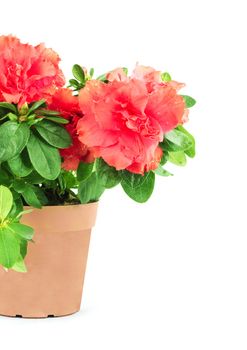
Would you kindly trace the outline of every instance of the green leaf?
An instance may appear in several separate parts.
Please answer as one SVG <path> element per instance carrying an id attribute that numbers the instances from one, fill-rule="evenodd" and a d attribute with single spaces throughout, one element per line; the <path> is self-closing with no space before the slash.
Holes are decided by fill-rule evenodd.
<path id="1" fill-rule="evenodd" d="M 9 187 L 11 183 L 11 178 L 8 173 L 5 169 L 4 170 L 1 164 L 0 165 L 0 185 L 5 185 L 3 186 Z"/>
<path id="2" fill-rule="evenodd" d="M 20 242 L 20 253 L 23 259 L 24 259 L 27 253 L 27 251 L 28 241 L 27 241 L 23 239 L 21 239 Z"/>
<path id="3" fill-rule="evenodd" d="M 12 104 L 5 102 L 0 102 L 0 107 L 8 110 L 14 112 L 12 113 L 17 114 L 18 112 L 16 106 Z"/>
<path id="4" fill-rule="evenodd" d="M 70 79 L 69 81 L 70 85 L 71 86 L 75 88 L 75 89 L 79 89 L 81 85 L 78 81 L 74 79 Z"/>
<path id="5" fill-rule="evenodd" d="M 164 82 L 168 82 L 172 80 L 172 79 L 169 73 L 167 72 L 165 72 L 161 74 L 161 77 Z"/>
<path id="6" fill-rule="evenodd" d="M 186 162 L 186 157 L 183 151 L 179 151 L 177 152 L 169 152 L 169 158 L 168 160 L 172 163 L 179 166 L 185 166 L 187 161 Z"/>
<path id="7" fill-rule="evenodd" d="M 9 112 L 6 116 L 10 119 L 8 120 L 15 121 L 16 122 L 18 118 L 16 114 L 10 112 L 10 114 Z"/>
<path id="8" fill-rule="evenodd" d="M 97 80 L 99 80 L 106 83 L 109 81 L 106 79 L 106 75 L 108 74 L 104 73 L 106 74 L 103 74 L 97 77 Z"/>
<path id="9" fill-rule="evenodd" d="M 77 181 L 75 176 L 72 172 L 63 170 L 59 176 L 58 180 L 62 191 L 65 191 L 66 189 L 77 188 Z"/>
<path id="10" fill-rule="evenodd" d="M 196 100 L 193 98 L 189 96 L 185 95 L 181 95 L 183 98 L 185 102 L 187 108 L 191 108 L 192 107 L 196 104 Z"/>
<path id="11" fill-rule="evenodd" d="M 13 174 L 14 174 L 19 177 L 24 177 L 28 175 L 32 172 L 33 168 L 31 163 L 26 149 L 24 149 L 20 155 L 18 155 L 14 158 L 8 161 L 8 164 Z"/>
<path id="12" fill-rule="evenodd" d="M 84 71 L 80 65 L 76 64 L 75 64 L 72 69 L 72 72 L 74 76 L 77 80 L 83 84 L 85 83 L 85 75 Z"/>
<path id="13" fill-rule="evenodd" d="M 91 174 L 93 170 L 94 164 L 95 163 L 88 163 L 80 162 L 77 171 L 77 180 L 80 182 L 86 180 Z"/>
<path id="14" fill-rule="evenodd" d="M 56 123 L 61 124 L 68 124 L 69 122 L 70 121 L 66 119 L 61 117 L 49 116 L 45 116 L 45 119 L 48 120 L 49 120 Z"/>
<path id="15" fill-rule="evenodd" d="M 34 233 L 34 231 L 32 227 L 23 224 L 17 223 L 10 223 L 8 226 L 8 228 L 23 239 L 28 240 L 32 240 Z"/>
<path id="16" fill-rule="evenodd" d="M 146 202 L 150 197 L 153 191 L 155 182 L 155 174 L 151 171 L 152 172 L 145 173 L 145 175 L 141 175 L 130 173 L 127 176 L 126 172 L 128 171 L 123 171 L 122 174 L 122 178 L 121 185 L 125 192 L 129 197 L 137 202 L 142 203 Z"/>
<path id="17" fill-rule="evenodd" d="M 23 178 L 23 180 L 24 180 L 29 183 L 32 184 L 40 184 L 44 182 L 45 180 L 42 176 L 35 171 L 32 171 L 29 175 Z"/>
<path id="18" fill-rule="evenodd" d="M 12 207 L 13 203 L 13 196 L 10 190 L 6 187 L 1 185 L 0 188 L 0 221 L 3 221 L 8 215 Z"/>
<path id="19" fill-rule="evenodd" d="M 121 171 L 121 175 L 122 181 L 124 181 L 129 186 L 133 188 L 140 186 L 145 182 L 147 177 L 149 173 L 145 173 L 145 175 L 135 174 L 130 172 L 126 170 L 122 170 L 124 171 Z"/>
<path id="20" fill-rule="evenodd" d="M 46 105 L 46 101 L 44 99 L 34 102 L 28 111 L 27 116 L 31 115 L 32 113 L 42 106 L 45 106 Z"/>
<path id="21" fill-rule="evenodd" d="M 162 166 L 167 163 L 168 159 L 168 152 L 161 147 L 162 148 L 163 152 L 160 162 L 161 167 Z M 161 146 L 161 144 L 159 145 Z"/>
<path id="22" fill-rule="evenodd" d="M 18 193 L 20 193 L 24 192 L 26 185 L 25 181 L 22 179 L 16 179 L 14 180 L 12 185 L 14 190 Z"/>
<path id="23" fill-rule="evenodd" d="M 94 68 L 91 68 L 89 72 L 90 77 L 92 78 L 94 74 Z"/>
<path id="24" fill-rule="evenodd" d="M 112 188 L 120 183 L 121 179 L 121 177 L 119 173 L 115 168 L 110 166 L 101 158 L 99 159 L 97 159 L 96 166 L 96 170 L 98 177 L 100 180 L 103 186 L 108 189 Z"/>
<path id="25" fill-rule="evenodd" d="M 53 146 L 57 148 L 66 148 L 70 146 L 72 142 L 71 138 L 69 134 L 65 128 L 51 121 L 46 120 L 42 120 L 37 126 L 36 124 L 36 129 L 42 138 L 48 143 L 52 146 Z"/>
<path id="26" fill-rule="evenodd" d="M 124 67 L 122 68 L 124 73 L 125 73 L 126 76 L 128 76 L 128 68 L 126 67 Z"/>
<path id="27" fill-rule="evenodd" d="M 25 187 L 21 194 L 22 194 L 23 197 L 25 201 L 29 206 L 40 209 L 41 207 L 42 209 L 42 205 L 37 193 L 36 189 L 33 185 L 27 184 L 25 184 Z"/>
<path id="28" fill-rule="evenodd" d="M 49 180 L 53 180 L 57 178 L 61 170 L 61 158 L 57 149 L 44 142 L 38 137 L 32 133 L 31 134 L 27 146 L 28 151 L 31 162 L 35 170 L 44 178 Z"/>
<path id="29" fill-rule="evenodd" d="M 20 252 L 20 245 L 18 240 L 14 233 L 6 226 L 0 228 L 0 264 L 7 268 L 7 269 L 12 267 L 16 262 L 19 256 Z"/>
<path id="30" fill-rule="evenodd" d="M 18 124 L 18 123 L 12 121 L 8 121 L 0 126 L 0 162 L 8 160 L 18 155 L 23 150 L 27 143 L 29 138 L 30 132 L 28 125 L 25 123 Z"/>
<path id="31" fill-rule="evenodd" d="M 99 180 L 95 172 L 94 171 L 89 178 L 79 183 L 78 196 L 82 204 L 86 204 L 86 203 L 98 201 L 100 197 L 104 191 L 104 187 Z"/>
<path id="32" fill-rule="evenodd" d="M 193 141 L 191 137 L 178 129 L 173 129 L 173 130 L 165 134 L 165 139 L 171 142 L 177 146 L 178 148 L 178 150 L 185 150 L 191 148 L 192 144 L 193 146 Z M 174 151 L 176 150 L 175 148 Z"/>
<path id="33" fill-rule="evenodd" d="M 16 262 L 12 267 L 12 268 L 14 271 L 22 273 L 26 273 L 27 271 L 27 269 L 24 261 L 21 255 L 20 255 Z"/>
<path id="34" fill-rule="evenodd" d="M 182 126 L 181 125 L 177 127 L 178 130 L 186 135 L 190 138 L 192 145 L 191 143 L 191 147 L 189 147 L 189 148 L 185 150 L 186 155 L 187 155 L 191 158 L 193 158 L 194 157 L 196 152 L 195 149 L 195 140 L 193 136 Z"/>
<path id="35" fill-rule="evenodd" d="M 159 175 L 160 176 L 168 177 L 169 176 L 173 176 L 173 174 L 166 170 L 162 168 L 163 167 L 159 165 L 158 168 L 157 168 L 154 170 L 155 174 Z"/>
<path id="36" fill-rule="evenodd" d="M 23 210 L 23 204 L 19 194 L 18 193 L 19 198 L 14 199 L 13 205 L 11 210 L 8 216 L 10 218 L 15 221 L 18 221 L 18 218 L 21 217 Z"/>
<path id="37" fill-rule="evenodd" d="M 40 109 L 35 113 L 39 116 L 58 116 L 61 114 L 57 111 L 50 110 L 44 109 Z"/>

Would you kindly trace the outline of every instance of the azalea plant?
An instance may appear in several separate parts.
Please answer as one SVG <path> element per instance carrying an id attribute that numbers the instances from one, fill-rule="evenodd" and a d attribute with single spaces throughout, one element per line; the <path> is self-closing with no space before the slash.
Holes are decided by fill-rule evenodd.
<path id="1" fill-rule="evenodd" d="M 0 231 L 0 264 L 5 268 L 25 272 L 26 268 L 24 263 L 28 242 L 33 240 L 33 229 L 20 223 L 21 216 L 28 210 L 26 207 L 40 208 L 47 205 L 70 205 L 98 201 L 105 190 L 120 184 L 127 195 L 134 200 L 141 203 L 146 202 L 153 192 L 156 175 L 167 177 L 172 174 L 163 167 L 168 162 L 181 166 L 186 165 L 186 157 L 195 157 L 195 142 L 193 137 L 183 126 L 188 120 L 188 109 L 195 104 L 195 100 L 187 95 L 179 94 L 184 85 L 171 79 L 170 75 L 146 66 L 137 65 L 131 74 L 124 68 L 119 68 L 95 78 L 93 69 L 88 70 L 77 64 L 72 67 L 73 77 L 66 86 L 64 75 L 59 67 L 59 56 L 52 50 L 47 48 L 42 44 L 35 46 L 21 43 L 19 39 L 12 36 L 0 36 Z"/>

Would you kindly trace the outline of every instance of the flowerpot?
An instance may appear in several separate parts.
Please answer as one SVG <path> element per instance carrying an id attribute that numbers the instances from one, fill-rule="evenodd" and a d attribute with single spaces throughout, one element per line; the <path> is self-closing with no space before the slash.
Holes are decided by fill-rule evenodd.
<path id="1" fill-rule="evenodd" d="M 23 216 L 22 223 L 32 226 L 35 230 L 34 243 L 29 243 L 28 253 L 25 260 L 28 271 L 27 273 L 19 273 L 12 270 L 8 272 L 1 268 L 0 271 L 0 314 L 8 316 L 38 318 L 70 315 L 80 310 L 81 300 L 88 253 L 91 231 L 95 223 L 97 208 L 97 202 L 83 205 L 57 206 L 47 206 L 40 209 L 35 209 L 30 213 Z"/>

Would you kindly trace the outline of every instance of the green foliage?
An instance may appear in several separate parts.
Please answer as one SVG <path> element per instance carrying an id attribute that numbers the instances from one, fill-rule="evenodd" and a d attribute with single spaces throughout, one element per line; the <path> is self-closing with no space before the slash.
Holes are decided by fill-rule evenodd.
<path id="1" fill-rule="evenodd" d="M 32 228 L 26 225 L 20 224 L 19 221 L 21 215 L 20 211 L 14 218 L 10 215 L 12 210 L 11 209 L 13 205 L 14 201 L 13 196 L 10 190 L 6 187 L 0 185 L 0 263 L 4 268 L 8 269 L 12 268 L 17 271 L 22 272 L 26 272 L 25 264 L 23 260 L 26 254 L 27 245 L 27 241 L 31 241 L 34 233 Z"/>
<path id="2" fill-rule="evenodd" d="M 31 163 L 26 149 L 24 149 L 21 154 L 20 154 L 8 161 L 8 163 L 9 167 L 13 174 L 19 177 L 23 177 L 27 176 L 32 172 L 33 168 Z"/>
<path id="3" fill-rule="evenodd" d="M 168 161 L 178 166 L 185 166 L 187 162 L 186 156 L 193 158 L 195 155 L 195 138 L 181 125 L 176 128 L 165 135 L 163 142 L 159 144 L 163 151 L 163 155 L 161 165 L 163 165 Z M 156 174 L 158 170 L 157 169 Z"/>
<path id="4" fill-rule="evenodd" d="M 44 117 L 46 118 L 44 119 L 49 120 L 56 123 L 61 124 L 68 124 L 69 122 L 68 120 L 61 117 L 52 116 L 48 116 L 48 115 Z"/>
<path id="5" fill-rule="evenodd" d="M 48 120 L 42 120 L 35 128 L 41 137 L 49 144 L 57 148 L 66 148 L 70 146 L 72 142 L 70 135 L 65 128 L 56 123 L 53 122 Z"/>
<path id="6" fill-rule="evenodd" d="M 193 158 L 195 155 L 195 140 L 193 136 L 182 126 L 178 126 L 177 129 L 178 130 L 184 134 L 189 138 L 190 138 L 190 143 L 191 143 L 190 147 L 186 148 L 185 150 L 185 154 L 191 158 Z"/>
<path id="7" fill-rule="evenodd" d="M 127 171 L 122 171 L 121 174 L 121 185 L 127 195 L 131 198 L 137 202 L 142 203 L 146 202 L 150 197 L 153 191 L 155 182 L 155 176 L 154 172 L 148 172 L 143 175 L 142 175 L 131 173 Z"/>
<path id="8" fill-rule="evenodd" d="M 28 109 L 27 114 L 27 116 L 31 115 L 32 113 L 41 107 L 45 107 L 46 105 L 46 103 L 44 99 L 43 99 L 41 100 L 40 100 L 36 102 L 35 102 L 32 104 L 31 105 L 30 109 Z"/>
<path id="9" fill-rule="evenodd" d="M 90 176 L 92 172 L 94 167 L 94 163 L 86 163 L 80 162 L 77 171 L 77 179 L 80 183 L 81 182 L 85 180 Z"/>
<path id="10" fill-rule="evenodd" d="M 12 207 L 13 203 L 13 197 L 10 191 L 7 187 L 3 186 L 0 186 L 0 221 L 2 222 L 6 218 L 10 211 Z"/>
<path id="11" fill-rule="evenodd" d="M 72 69 L 72 72 L 76 80 L 77 79 L 81 84 L 85 84 L 85 75 L 84 71 L 80 65 L 76 64 L 75 64 Z"/>
<path id="12" fill-rule="evenodd" d="M 168 177 L 169 176 L 173 176 L 173 174 L 172 174 L 168 171 L 164 169 L 163 169 L 161 165 L 159 165 L 158 168 L 157 168 L 154 170 L 155 174 L 159 175 L 160 176 Z"/>
<path id="13" fill-rule="evenodd" d="M 185 95 L 181 95 L 183 98 L 185 102 L 187 108 L 191 108 L 192 107 L 196 104 L 196 100 L 193 98 L 189 96 Z"/>
<path id="14" fill-rule="evenodd" d="M 28 125 L 25 123 L 18 124 L 17 122 L 8 121 L 0 126 L 0 162 L 3 162 L 12 158 L 13 158 L 22 152 L 28 141 L 30 133 Z"/>
<path id="15" fill-rule="evenodd" d="M 182 151 L 179 151 L 175 152 L 169 152 L 169 158 L 168 158 L 170 162 L 176 165 L 181 166 L 185 166 L 187 162 L 186 159 L 185 153 Z"/>
<path id="16" fill-rule="evenodd" d="M 61 159 L 58 150 L 44 141 L 37 135 L 32 132 L 29 139 L 27 146 L 29 156 L 32 164 L 35 170 L 44 178 L 49 180 L 53 180 L 57 178 L 60 172 L 61 168 Z"/>
<path id="17" fill-rule="evenodd" d="M 102 185 L 107 189 L 113 188 L 114 187 L 120 183 L 121 179 L 120 173 L 113 167 L 109 166 L 102 158 L 98 159 L 97 158 L 96 167 L 96 171 Z"/>
<path id="18" fill-rule="evenodd" d="M 5 102 L 0 102 L 0 108 L 6 109 L 7 111 L 11 111 L 15 114 L 17 114 L 17 109 L 15 105 L 13 104 L 12 104 Z"/>
<path id="19" fill-rule="evenodd" d="M 161 74 L 161 77 L 164 82 L 168 82 L 172 80 L 172 79 L 169 73 L 167 72 L 165 72 Z"/>
<path id="20" fill-rule="evenodd" d="M 78 196 L 82 204 L 86 204 L 86 203 L 98 201 L 98 200 L 104 191 L 105 189 L 99 178 L 96 173 L 97 172 L 93 172 L 87 179 L 79 183 Z"/>

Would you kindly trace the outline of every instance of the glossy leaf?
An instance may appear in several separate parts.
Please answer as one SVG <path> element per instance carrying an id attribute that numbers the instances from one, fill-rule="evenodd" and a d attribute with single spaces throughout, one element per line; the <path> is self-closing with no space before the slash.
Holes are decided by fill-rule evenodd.
<path id="1" fill-rule="evenodd" d="M 179 150 L 185 150 L 191 148 L 191 147 L 193 144 L 193 140 L 190 136 L 183 132 L 178 129 L 173 129 L 173 130 L 165 134 L 165 139 L 171 142 L 178 147 Z"/>
<path id="2" fill-rule="evenodd" d="M 155 174 L 159 175 L 160 176 L 168 177 L 169 176 L 173 176 L 173 174 L 166 170 L 161 167 L 163 166 L 157 166 L 159 167 L 154 170 Z"/>
<path id="3" fill-rule="evenodd" d="M 8 161 L 8 164 L 13 174 L 14 174 L 19 177 L 24 177 L 28 175 L 32 172 L 33 168 L 31 163 L 26 149 L 24 149 L 23 152 L 15 157 Z"/>
<path id="4" fill-rule="evenodd" d="M 80 162 L 77 171 L 77 180 L 80 182 L 86 180 L 91 174 L 93 170 L 94 164 L 95 163 L 88 163 Z"/>
<path id="5" fill-rule="evenodd" d="M 196 100 L 193 98 L 189 96 L 185 95 L 181 95 L 183 98 L 185 102 L 187 108 L 191 108 L 192 107 L 196 104 Z"/>
<path id="6" fill-rule="evenodd" d="M 6 226 L 4 227 L 0 227 L 0 264 L 4 266 L 6 269 L 10 268 L 14 265 L 18 258 L 20 253 L 20 247 L 19 242 L 15 234 Z"/>
<path id="7" fill-rule="evenodd" d="M 100 180 L 103 186 L 108 189 L 112 188 L 120 183 L 121 179 L 120 173 L 113 167 L 109 166 L 102 158 L 98 159 L 97 160 L 96 165 L 97 163 L 96 169 L 98 177 Z"/>
<path id="8" fill-rule="evenodd" d="M 8 160 L 18 155 L 23 150 L 27 143 L 29 138 L 30 132 L 28 125 L 25 123 L 18 124 L 18 123 L 12 121 L 8 121 L 0 126 L 0 162 Z"/>
<path id="9" fill-rule="evenodd" d="M 48 120 L 42 120 L 37 126 L 36 124 L 36 129 L 42 138 L 48 143 L 52 146 L 56 147 L 57 148 L 66 148 L 70 146 L 72 142 L 71 138 L 67 130 L 63 127 L 59 125 L 58 124 Z"/>
<path id="10" fill-rule="evenodd" d="M 5 102 L 0 102 L 0 107 L 13 112 L 14 114 L 18 114 L 16 113 L 18 112 L 16 106 L 12 104 Z"/>
<path id="11" fill-rule="evenodd" d="M 1 185 L 0 188 L 0 221 L 3 221 L 8 215 L 11 210 L 13 203 L 13 196 L 10 190 L 6 187 Z"/>
<path id="12" fill-rule="evenodd" d="M 53 180 L 57 178 L 60 172 L 61 168 L 61 158 L 57 149 L 51 146 L 32 133 L 31 134 L 27 146 L 28 151 L 31 162 L 35 170 L 44 178 L 49 180 Z"/>
<path id="13" fill-rule="evenodd" d="M 76 64 L 75 64 L 72 69 L 72 72 L 74 76 L 77 80 L 83 84 L 85 83 L 85 75 L 84 71 L 80 65 Z"/>
<path id="14" fill-rule="evenodd" d="M 155 182 L 155 175 L 153 172 L 149 172 L 144 175 L 144 176 L 136 174 L 130 174 L 127 178 L 126 173 L 122 178 L 121 185 L 127 195 L 131 198 L 137 202 L 142 203 L 146 202 L 150 197 L 153 191 Z"/>
<path id="15" fill-rule="evenodd" d="M 33 103 L 31 107 L 29 109 L 27 114 L 28 116 L 30 115 L 39 108 L 43 106 L 43 108 L 46 104 L 46 102 L 43 98 L 42 100 L 37 101 Z"/>
<path id="16" fill-rule="evenodd" d="M 186 135 L 190 138 L 191 142 L 191 147 L 189 147 L 189 148 L 185 150 L 186 155 L 187 155 L 191 158 L 193 158 L 194 157 L 196 152 L 195 147 L 195 140 L 193 136 L 194 135 L 192 135 L 182 126 L 178 126 L 177 128 L 178 130 Z"/>
<path id="17" fill-rule="evenodd" d="M 34 231 L 32 227 L 23 224 L 17 223 L 10 223 L 7 227 L 15 233 L 22 238 L 26 240 L 32 240 L 34 233 Z"/>
<path id="18" fill-rule="evenodd" d="M 17 272 L 24 273 L 28 272 L 27 271 L 27 268 L 23 259 L 21 255 L 20 255 L 17 260 L 15 264 L 12 267 L 13 270 Z"/>
<path id="19" fill-rule="evenodd" d="M 169 161 L 174 164 L 180 166 L 185 166 L 187 161 L 186 162 L 186 157 L 184 152 L 182 151 L 178 151 L 180 152 L 169 152 Z"/>
<path id="20" fill-rule="evenodd" d="M 167 72 L 165 72 L 161 74 L 161 77 L 164 82 L 168 82 L 172 80 L 172 79 L 169 73 Z"/>
<path id="21" fill-rule="evenodd" d="M 93 173 L 92 173 L 90 177 L 85 180 L 79 183 L 78 196 L 82 204 L 85 204 L 90 202 L 94 202 L 98 200 L 104 191 L 104 186 L 102 185 L 95 172 Z"/>

